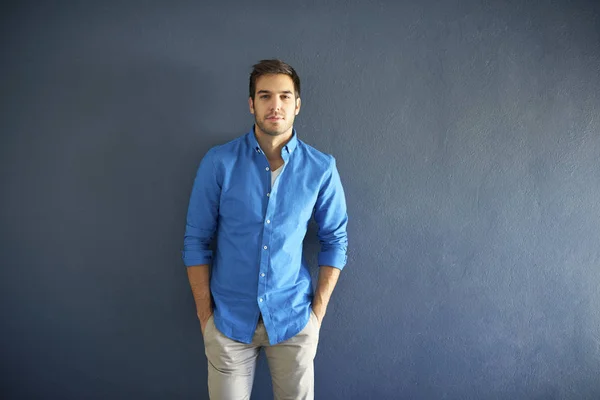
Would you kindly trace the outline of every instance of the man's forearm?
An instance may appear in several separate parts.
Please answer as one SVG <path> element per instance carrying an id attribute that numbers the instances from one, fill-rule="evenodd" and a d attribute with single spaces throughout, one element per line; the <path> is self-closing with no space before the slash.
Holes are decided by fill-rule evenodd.
<path id="1" fill-rule="evenodd" d="M 192 291 L 196 306 L 198 318 L 204 323 L 209 318 L 212 313 L 212 309 L 210 287 L 210 269 L 209 265 L 199 265 L 197 266 L 193 266 L 187 267 L 187 271 L 191 289 Z"/>
<path id="2" fill-rule="evenodd" d="M 339 277 L 341 271 L 337 268 L 329 266 L 320 266 L 317 286 L 312 305 L 313 310 L 321 323 L 323 319 L 330 299 Z"/>

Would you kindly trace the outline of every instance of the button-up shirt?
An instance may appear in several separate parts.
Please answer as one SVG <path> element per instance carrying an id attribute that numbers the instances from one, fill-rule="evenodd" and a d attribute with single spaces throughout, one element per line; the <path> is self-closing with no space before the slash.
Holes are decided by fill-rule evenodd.
<path id="1" fill-rule="evenodd" d="M 231 339 L 250 344 L 261 314 L 272 345 L 296 336 L 309 321 L 313 292 L 309 267 L 302 255 L 302 245 L 310 219 L 314 216 L 318 226 L 318 237 L 321 247 L 318 259 L 319 266 L 330 266 L 341 269 L 345 266 L 347 246 L 347 215 L 344 193 L 334 158 L 315 149 L 299 140 L 295 130 L 292 137 L 282 150 L 281 155 L 284 161 L 280 175 L 272 187 L 269 163 L 252 130 L 244 136 L 225 144 L 210 149 L 200 163 L 191 193 L 184 240 L 183 260 L 186 266 L 212 264 L 210 286 L 214 302 L 214 322 L 219 331 Z M 216 254 L 209 248 L 216 234 Z"/>

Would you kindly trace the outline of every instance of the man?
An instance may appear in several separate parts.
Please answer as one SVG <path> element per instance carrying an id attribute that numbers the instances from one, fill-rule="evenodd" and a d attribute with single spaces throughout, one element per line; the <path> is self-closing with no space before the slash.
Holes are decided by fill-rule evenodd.
<path id="1" fill-rule="evenodd" d="M 340 272 L 346 262 L 347 237 L 346 232 L 347 218 L 344 194 L 333 157 L 320 152 L 299 140 L 292 124 L 300 109 L 300 79 L 293 68 L 280 60 L 264 60 L 255 65 L 250 76 L 249 107 L 255 119 L 254 127 L 249 133 L 226 144 L 210 149 L 200 164 L 191 194 L 185 234 L 183 255 L 200 322 L 208 364 L 208 385 L 211 399 L 250 399 L 257 356 L 264 348 L 271 374 L 275 399 L 312 399 L 314 395 L 313 361 L 316 353 L 320 326 Z M 319 277 L 314 295 L 308 266 L 302 256 L 302 244 L 309 220 L 313 215 L 319 227 L 318 234 L 321 245 L 319 256 Z M 216 233 L 216 256 L 208 249 Z"/>

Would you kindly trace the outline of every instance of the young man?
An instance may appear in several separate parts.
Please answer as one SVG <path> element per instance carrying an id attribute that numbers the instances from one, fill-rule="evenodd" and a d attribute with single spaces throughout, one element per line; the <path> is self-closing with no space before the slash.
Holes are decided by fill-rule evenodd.
<path id="1" fill-rule="evenodd" d="M 344 193 L 333 157 L 318 151 L 298 139 L 293 123 L 300 110 L 300 79 L 293 68 L 280 60 L 264 60 L 254 66 L 249 85 L 249 108 L 255 119 L 254 127 L 249 133 L 229 143 L 210 149 L 200 164 L 191 194 L 185 234 L 183 255 L 201 326 L 208 363 L 208 385 L 211 399 L 250 399 L 257 356 L 264 349 L 271 373 L 275 399 L 312 399 L 314 395 L 313 359 L 316 353 L 320 326 L 340 272 L 346 262 L 347 237 L 346 233 L 347 217 Z M 309 268 L 302 256 L 302 244 L 309 220 L 313 215 L 319 227 L 318 235 L 321 245 L 318 261 L 320 268 L 316 291 L 313 293 Z M 217 239 L 216 256 L 208 249 L 215 234 Z"/>

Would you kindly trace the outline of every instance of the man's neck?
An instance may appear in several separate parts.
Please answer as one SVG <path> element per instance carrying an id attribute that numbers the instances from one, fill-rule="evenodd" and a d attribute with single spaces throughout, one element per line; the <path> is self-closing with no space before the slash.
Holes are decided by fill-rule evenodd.
<path id="1" fill-rule="evenodd" d="M 269 161 L 280 160 L 281 158 L 281 151 L 284 146 L 291 140 L 293 133 L 293 129 L 291 129 L 287 132 L 277 136 L 272 136 L 261 132 L 259 128 L 255 126 L 255 136 L 259 144 L 265 155 Z"/>

